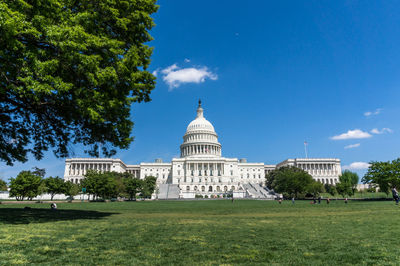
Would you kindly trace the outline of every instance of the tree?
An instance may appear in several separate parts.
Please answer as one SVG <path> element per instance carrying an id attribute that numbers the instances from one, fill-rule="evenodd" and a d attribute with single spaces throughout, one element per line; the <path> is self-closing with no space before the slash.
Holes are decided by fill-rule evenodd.
<path id="1" fill-rule="evenodd" d="M 326 183 L 325 185 L 324 183 L 324 188 L 326 192 L 333 196 L 335 196 L 335 195 L 337 192 L 336 187 L 333 185 Z"/>
<path id="2" fill-rule="evenodd" d="M 297 198 L 299 194 L 308 192 L 309 189 L 313 182 L 315 182 L 310 174 L 301 169 L 294 167 L 283 167 L 276 169 L 274 174 L 275 178 L 272 184 L 272 189 L 279 193 L 286 193 L 291 196 Z"/>
<path id="3" fill-rule="evenodd" d="M 68 181 L 64 183 L 64 194 L 72 198 L 77 195 L 80 191 L 81 189 L 79 185 Z"/>
<path id="4" fill-rule="evenodd" d="M 115 177 L 109 172 L 101 173 L 93 170 L 89 170 L 82 181 L 82 187 L 85 187 L 87 192 L 92 195 L 104 199 L 108 199 L 114 197 L 118 195 L 117 187 L 117 183 Z"/>
<path id="5" fill-rule="evenodd" d="M 0 179 L 0 191 L 7 191 L 7 184 L 4 180 Z"/>
<path id="6" fill-rule="evenodd" d="M 28 198 L 30 200 L 37 196 L 41 193 L 40 189 L 42 182 L 41 176 L 36 175 L 29 171 L 21 171 L 16 178 L 10 178 L 10 197 L 16 197 L 17 200 L 24 200 L 24 198 Z"/>
<path id="7" fill-rule="evenodd" d="M 129 199 L 131 200 L 135 199 L 137 194 L 142 190 L 143 182 L 144 181 L 137 178 L 126 178 L 128 179 L 124 179 L 125 190 L 128 195 L 129 195 Z"/>
<path id="8" fill-rule="evenodd" d="M 367 172 L 364 176 L 362 180 L 363 184 L 378 184 L 380 191 L 384 192 L 388 194 L 393 186 L 400 190 L 400 158 L 390 161 L 384 162 L 374 161 L 370 162 L 370 165 Z"/>
<path id="9" fill-rule="evenodd" d="M 358 175 L 347 170 L 345 170 L 339 178 L 339 183 L 336 184 L 336 189 L 338 193 L 338 194 L 342 195 L 342 197 L 355 195 L 354 194 L 354 192 L 353 188 L 355 179 L 354 175 L 357 176 L 357 184 L 358 182 Z"/>
<path id="10" fill-rule="evenodd" d="M 154 191 L 156 186 L 156 180 L 157 178 L 153 176 L 146 176 L 142 183 L 141 195 L 145 198 L 150 198 Z"/>
<path id="11" fill-rule="evenodd" d="M 321 193 L 325 191 L 323 184 L 314 180 L 313 181 L 311 184 L 310 183 L 307 189 L 307 192 L 313 195 L 315 199 L 320 193 Z"/>
<path id="12" fill-rule="evenodd" d="M 25 1 L 4 0 L 0 2 L 0 149 L 0 159 L 10 165 L 17 161 L 25 162 L 29 152 L 39 161 L 43 156 L 43 152 L 51 148 L 57 157 L 68 157 L 68 144 L 82 143 L 88 148 L 87 152 L 93 156 L 98 156 L 98 144 L 101 143 L 103 154 L 108 157 L 116 153 L 114 147 L 126 149 L 133 140 L 131 134 L 133 123 L 130 119 L 131 105 L 136 102 L 150 101 L 150 94 L 155 86 L 155 77 L 147 70 L 153 49 L 146 44 L 153 39 L 149 33 L 154 24 L 150 15 L 157 11 L 156 0 L 93 1 L 82 0 Z"/>
<path id="13" fill-rule="evenodd" d="M 273 183 L 275 179 L 276 174 L 278 169 L 271 171 L 269 171 L 265 177 L 266 181 L 265 184 L 267 188 L 272 189 Z"/>
<path id="14" fill-rule="evenodd" d="M 45 177 L 46 171 L 44 168 L 33 167 L 32 169 L 33 169 L 32 173 L 36 175 L 41 176 L 43 178 Z"/>
<path id="15" fill-rule="evenodd" d="M 57 176 L 58 177 L 49 177 L 43 180 L 46 188 L 46 192 L 50 194 L 51 196 L 51 200 L 53 200 L 54 195 L 57 194 L 61 194 L 65 193 L 65 187 L 64 180 L 61 178 Z"/>
<path id="16" fill-rule="evenodd" d="M 345 170 L 342 174 L 340 178 L 339 177 L 340 182 L 345 181 L 345 182 L 350 184 L 352 190 L 352 194 L 353 196 L 357 189 L 357 185 L 359 181 L 359 177 L 357 173 L 349 171 L 350 170 Z"/>

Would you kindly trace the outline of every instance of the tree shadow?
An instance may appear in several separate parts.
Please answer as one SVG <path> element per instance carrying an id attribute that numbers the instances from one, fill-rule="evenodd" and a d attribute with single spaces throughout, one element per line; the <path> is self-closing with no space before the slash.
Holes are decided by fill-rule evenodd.
<path id="1" fill-rule="evenodd" d="M 39 208 L 31 208 L 27 209 L 21 208 L 0 208 L 0 224 L 19 224 L 40 223 L 53 222 L 57 221 L 80 220 L 89 220 L 100 219 L 119 213 L 105 212 L 101 212 L 89 210 L 55 210 Z"/>

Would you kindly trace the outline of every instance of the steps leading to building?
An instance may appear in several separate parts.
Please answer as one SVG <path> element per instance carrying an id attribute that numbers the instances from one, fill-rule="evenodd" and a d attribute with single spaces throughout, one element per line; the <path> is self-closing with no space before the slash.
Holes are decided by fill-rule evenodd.
<path id="1" fill-rule="evenodd" d="M 180 190 L 179 186 L 176 184 L 160 184 L 159 187 L 158 195 L 158 199 L 177 199 L 179 198 Z"/>

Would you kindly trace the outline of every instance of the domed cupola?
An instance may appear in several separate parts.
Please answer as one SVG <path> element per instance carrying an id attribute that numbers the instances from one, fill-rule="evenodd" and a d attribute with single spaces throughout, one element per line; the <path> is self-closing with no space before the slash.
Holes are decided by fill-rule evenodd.
<path id="1" fill-rule="evenodd" d="M 189 123 L 185 135 L 183 136 L 184 142 L 180 147 L 181 151 L 181 157 L 195 156 L 208 157 L 221 157 L 221 145 L 218 141 L 218 137 L 215 131 L 213 125 L 209 121 L 204 118 L 203 109 L 201 106 L 201 100 L 199 100 L 199 104 L 197 110 L 197 114 L 196 119 Z"/>

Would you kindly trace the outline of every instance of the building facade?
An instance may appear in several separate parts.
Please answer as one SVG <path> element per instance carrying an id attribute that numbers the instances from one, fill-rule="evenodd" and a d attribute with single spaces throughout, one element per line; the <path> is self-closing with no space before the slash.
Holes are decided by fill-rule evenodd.
<path id="1" fill-rule="evenodd" d="M 152 163 L 141 163 L 137 165 L 127 165 L 119 159 L 101 158 L 76 158 L 66 159 L 64 179 L 79 184 L 88 170 L 126 172 L 132 173 L 134 177 L 143 179 L 147 176 L 153 176 L 157 178 L 157 184 L 158 188 L 155 197 L 176 198 L 193 198 L 197 195 L 208 196 L 215 196 L 230 193 L 237 197 L 268 197 L 268 192 L 263 187 L 266 174 L 274 169 L 285 166 L 293 166 L 298 167 L 310 173 L 313 178 L 321 183 L 336 184 L 341 173 L 340 159 L 328 158 L 306 158 L 288 159 L 276 165 L 270 165 L 262 163 L 248 163 L 246 159 L 226 158 L 222 156 L 222 146 L 218 140 L 218 136 L 213 126 L 204 116 L 204 111 L 199 100 L 196 118 L 189 124 L 183 138 L 183 142 L 180 146 L 180 158 L 173 158 L 170 163 L 164 163 L 161 159 L 157 159 Z"/>

